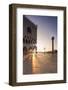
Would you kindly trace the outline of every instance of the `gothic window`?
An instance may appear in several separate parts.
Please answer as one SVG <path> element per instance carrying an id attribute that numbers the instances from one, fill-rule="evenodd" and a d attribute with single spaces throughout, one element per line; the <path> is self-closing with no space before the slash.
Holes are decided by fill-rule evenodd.
<path id="1" fill-rule="evenodd" d="M 29 27 L 27 27 L 27 33 L 31 34 L 31 28 Z"/>
<path id="2" fill-rule="evenodd" d="M 24 37 L 26 40 L 26 35 Z"/>
<path id="3" fill-rule="evenodd" d="M 27 44 L 29 44 L 29 40 L 27 38 Z"/>
<path id="4" fill-rule="evenodd" d="M 26 42 L 27 45 L 27 39 L 25 40 Z"/>
<path id="5" fill-rule="evenodd" d="M 23 43 L 25 43 L 25 38 L 23 38 Z"/>

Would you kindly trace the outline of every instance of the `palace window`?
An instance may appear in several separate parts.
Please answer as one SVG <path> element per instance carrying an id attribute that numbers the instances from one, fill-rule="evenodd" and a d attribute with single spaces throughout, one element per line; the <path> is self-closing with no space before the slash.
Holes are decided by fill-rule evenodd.
<path id="1" fill-rule="evenodd" d="M 27 33 L 30 33 L 31 35 L 31 28 L 29 27 L 27 27 Z"/>

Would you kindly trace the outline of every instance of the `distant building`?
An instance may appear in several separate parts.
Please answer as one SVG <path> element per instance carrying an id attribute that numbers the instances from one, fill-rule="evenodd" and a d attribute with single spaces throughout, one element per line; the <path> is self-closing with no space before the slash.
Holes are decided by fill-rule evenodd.
<path id="1" fill-rule="evenodd" d="M 27 52 L 31 52 L 35 49 L 38 49 L 36 48 L 37 40 L 37 25 L 36 25 L 26 17 L 24 15 L 23 18 L 23 51 L 25 55 Z"/>

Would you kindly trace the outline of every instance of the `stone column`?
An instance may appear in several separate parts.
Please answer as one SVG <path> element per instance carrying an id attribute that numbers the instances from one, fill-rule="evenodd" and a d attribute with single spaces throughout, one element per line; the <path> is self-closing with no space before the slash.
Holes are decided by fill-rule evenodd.
<path id="1" fill-rule="evenodd" d="M 52 54 L 54 51 L 54 37 L 52 37 Z"/>

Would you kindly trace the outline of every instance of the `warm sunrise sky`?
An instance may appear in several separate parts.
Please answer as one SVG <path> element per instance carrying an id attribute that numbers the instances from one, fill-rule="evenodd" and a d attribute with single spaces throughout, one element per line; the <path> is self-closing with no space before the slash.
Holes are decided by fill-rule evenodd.
<path id="1" fill-rule="evenodd" d="M 51 49 L 52 45 L 51 38 L 53 35 L 55 38 L 54 42 L 55 40 L 54 45 L 55 43 L 55 49 L 57 49 L 57 17 L 55 16 L 43 16 L 29 15 L 24 15 L 35 24 L 37 25 L 37 50 L 40 51 L 44 51 L 44 47 L 46 51 L 49 51 L 53 49 Z"/>

